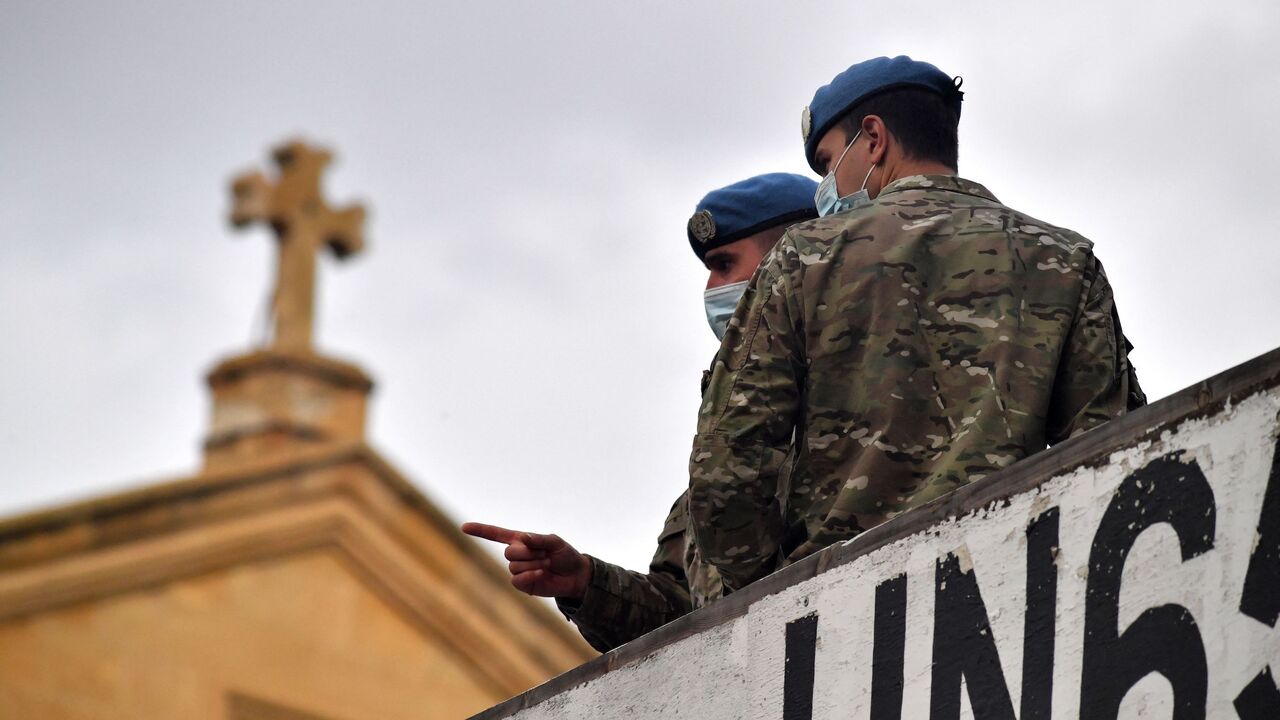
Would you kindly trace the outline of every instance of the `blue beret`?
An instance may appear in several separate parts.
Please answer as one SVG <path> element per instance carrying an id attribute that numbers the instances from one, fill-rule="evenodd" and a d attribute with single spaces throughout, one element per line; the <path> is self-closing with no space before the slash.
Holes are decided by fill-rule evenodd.
<path id="1" fill-rule="evenodd" d="M 824 174 L 815 161 L 817 146 L 822 137 L 854 106 L 874 95 L 889 90 L 907 87 L 919 88 L 937 93 L 955 111 L 958 119 L 960 114 L 962 97 L 959 78 L 954 80 L 932 64 L 914 60 L 907 56 L 899 56 L 894 58 L 880 57 L 855 64 L 836 76 L 830 83 L 817 90 L 809 106 L 804 109 L 802 116 L 802 130 L 806 158 L 814 172 Z"/>
<path id="2" fill-rule="evenodd" d="M 710 192 L 699 202 L 687 225 L 688 240 L 701 261 L 709 250 L 729 244 L 774 226 L 790 224 L 817 217 L 814 197 L 817 189 L 817 182 L 800 175 L 785 173 L 770 173 L 756 176 Z"/>

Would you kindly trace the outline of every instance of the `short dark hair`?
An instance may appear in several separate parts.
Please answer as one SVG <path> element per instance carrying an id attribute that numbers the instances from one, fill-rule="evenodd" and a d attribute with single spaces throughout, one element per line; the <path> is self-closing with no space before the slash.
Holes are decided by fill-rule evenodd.
<path id="1" fill-rule="evenodd" d="M 889 90 L 872 96 L 855 106 L 838 121 L 837 126 L 845 130 L 849 141 L 858 132 L 866 116 L 873 115 L 879 116 L 902 147 L 904 153 L 908 158 L 937 162 L 953 169 L 958 169 L 958 114 L 935 92 L 910 87 Z"/>

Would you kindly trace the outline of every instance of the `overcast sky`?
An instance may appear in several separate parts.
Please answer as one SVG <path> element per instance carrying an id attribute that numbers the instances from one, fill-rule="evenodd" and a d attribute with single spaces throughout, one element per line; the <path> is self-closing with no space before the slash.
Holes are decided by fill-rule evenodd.
<path id="1" fill-rule="evenodd" d="M 668 506 L 684 486 L 700 377 L 716 347 L 700 304 L 705 275 L 685 241 L 686 218 L 705 191 L 763 171 L 805 172 L 798 118 L 815 89 L 852 63 L 876 55 L 911 54 L 965 78 L 960 170 L 1014 207 L 1092 238 L 1111 279 L 1142 382 L 1153 400 L 1280 345 L 1280 247 L 1275 220 L 1280 194 L 1280 6 L 1273 1 L 1028 3 L 578 2 L 330 3 L 324 2 L 8 2 L 0 30 L 0 514 L 6 515 L 194 473 L 210 409 L 202 376 L 217 359 L 248 350 L 273 274 L 273 244 L 266 229 L 234 234 L 226 223 L 230 177 L 267 164 L 269 148 L 293 135 L 324 144 L 337 156 L 325 182 L 330 203 L 365 202 L 367 253 L 346 262 L 321 261 L 318 341 L 322 351 L 360 364 L 377 379 L 369 441 L 453 516 L 559 533 L 585 551 L 638 569 L 646 564 Z"/>

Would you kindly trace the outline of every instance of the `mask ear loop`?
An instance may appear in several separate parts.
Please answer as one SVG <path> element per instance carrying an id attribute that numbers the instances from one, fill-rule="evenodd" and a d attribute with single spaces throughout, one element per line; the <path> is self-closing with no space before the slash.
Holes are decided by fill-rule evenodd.
<path id="1" fill-rule="evenodd" d="M 877 164 L 873 164 L 873 166 L 869 169 L 867 174 L 864 178 L 862 185 L 860 188 L 859 192 L 865 189 L 868 181 L 871 174 L 878 166 Z"/>
<path id="2" fill-rule="evenodd" d="M 861 129 L 860 129 L 846 147 L 837 161 L 834 167 L 832 168 L 831 173 L 834 174 L 851 148 L 852 146 L 861 135 Z"/>
<path id="3" fill-rule="evenodd" d="M 847 144 L 841 155 L 819 185 L 818 189 L 815 193 L 815 203 L 821 206 L 821 199 L 825 188 L 829 186 L 839 198 L 839 190 L 835 175 L 844 158 L 860 136 L 862 132 L 860 128 L 852 140 Z"/>

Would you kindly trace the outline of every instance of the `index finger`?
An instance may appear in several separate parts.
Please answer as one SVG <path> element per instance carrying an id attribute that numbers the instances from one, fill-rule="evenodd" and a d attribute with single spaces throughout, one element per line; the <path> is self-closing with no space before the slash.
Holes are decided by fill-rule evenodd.
<path id="1" fill-rule="evenodd" d="M 519 539 L 522 533 L 512 530 L 493 525 L 473 522 L 468 522 L 461 525 L 461 530 L 468 535 L 500 543 L 509 544 Z"/>

